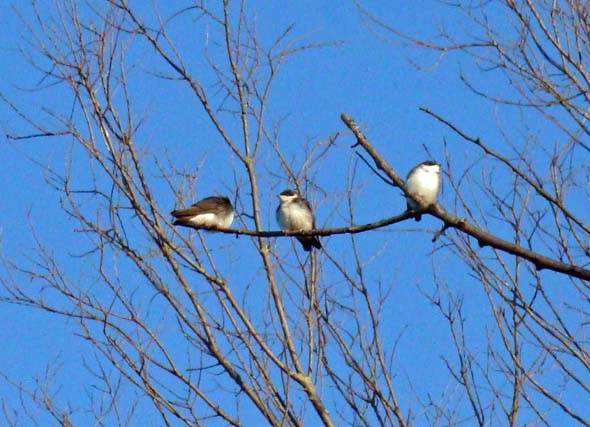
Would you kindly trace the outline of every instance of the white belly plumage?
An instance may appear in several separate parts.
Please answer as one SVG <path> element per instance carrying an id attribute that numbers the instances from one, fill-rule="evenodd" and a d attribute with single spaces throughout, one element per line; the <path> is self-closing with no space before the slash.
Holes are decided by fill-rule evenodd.
<path id="1" fill-rule="evenodd" d="M 311 213 L 306 209 L 300 207 L 295 204 L 291 204 L 286 207 L 283 205 L 278 209 L 276 215 L 277 221 L 282 229 L 290 231 L 305 230 L 309 230 L 313 229 L 313 219 Z"/>
<path id="2" fill-rule="evenodd" d="M 425 204 L 431 204 L 436 202 L 440 184 L 437 174 L 419 171 L 409 177 L 406 183 L 406 190 L 409 194 L 418 198 Z M 407 198 L 408 204 L 412 209 L 416 209 L 418 207 L 415 201 L 410 198 Z"/>
<path id="3" fill-rule="evenodd" d="M 233 211 L 232 213 L 224 216 L 222 215 L 217 215 L 212 213 L 208 213 L 196 215 L 190 218 L 190 223 L 196 226 L 203 226 L 210 227 L 215 226 L 225 228 L 229 227 L 233 221 L 234 216 Z"/>

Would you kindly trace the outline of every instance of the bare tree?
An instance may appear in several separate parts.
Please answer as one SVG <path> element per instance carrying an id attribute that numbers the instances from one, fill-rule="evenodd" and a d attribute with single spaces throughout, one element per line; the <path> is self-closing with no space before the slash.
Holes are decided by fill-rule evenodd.
<path id="1" fill-rule="evenodd" d="M 22 397 L 22 409 L 4 409 L 6 424 L 21 425 L 23 420 L 64 425 L 136 425 L 142 417 L 157 425 L 366 425 L 563 425 L 563 420 L 588 426 L 588 356 L 585 338 L 588 322 L 588 226 L 575 199 L 587 194 L 588 167 L 575 157 L 586 150 L 586 43 L 590 39 L 583 5 L 505 2 L 506 13 L 514 19 L 514 39 L 494 27 L 484 5 L 464 5 L 479 38 L 435 43 L 405 36 L 358 5 L 368 23 L 410 43 L 440 52 L 458 51 L 509 76 L 517 98 L 501 99 L 474 87 L 474 91 L 497 103 L 533 109 L 558 126 L 565 140 L 550 147 L 538 138 L 521 145 L 510 139 L 511 153 L 500 152 L 433 111 L 424 109 L 459 141 L 467 142 L 489 169 L 456 170 L 450 154 L 445 167 L 454 199 L 451 210 L 439 205 L 421 206 L 442 223 L 434 256 L 449 256 L 468 267 L 489 303 L 489 324 L 477 326 L 486 348 L 474 348 L 469 340 L 461 290 L 435 269 L 435 287 L 424 291 L 449 327 L 453 358 L 444 358 L 451 386 L 432 391 L 409 373 L 410 388 L 400 383 L 395 362 L 396 340 L 384 320 L 394 280 L 369 278 L 370 262 L 383 252 L 364 253 L 357 235 L 411 219 L 411 211 L 359 225 L 354 202 L 366 183 L 358 178 L 358 168 L 366 168 L 394 187 L 403 188 L 404 181 L 349 115 L 341 118 L 355 140 L 353 149 L 340 130 L 303 146 L 304 158 L 296 161 L 280 140 L 280 119 L 270 114 L 272 86 L 282 65 L 291 56 L 327 46 L 299 41 L 288 27 L 271 41 L 262 39 L 244 2 L 195 3 L 181 10 L 144 9 L 122 0 L 113 0 L 94 6 L 59 0 L 53 16 L 37 8 L 35 21 L 27 23 L 31 47 L 23 51 L 48 87 L 73 103 L 44 106 L 44 115 L 31 115 L 3 95 L 15 114 L 26 122 L 30 131 L 8 134 L 14 140 L 41 138 L 70 145 L 64 168 L 50 167 L 49 180 L 80 237 L 80 247 L 72 256 L 82 265 L 82 280 L 41 240 L 29 263 L 6 260 L 10 273 L 2 277 L 5 301 L 38 308 L 76 322 L 78 334 L 93 346 L 93 356 L 85 360 L 91 387 L 82 409 L 56 403 L 52 370 L 31 388 L 9 377 Z M 179 163 L 143 131 L 150 119 L 137 99 L 136 75 L 181 94 L 200 122 L 213 130 L 214 139 L 193 144 L 207 152 L 227 159 L 224 186 L 239 214 L 238 227 L 213 233 L 172 228 L 168 210 L 191 202 L 201 169 Z M 272 237 L 305 234 L 269 231 L 274 203 L 268 195 L 291 185 L 318 203 L 330 203 L 331 215 L 345 225 L 308 232 L 320 236 L 346 234 L 347 250 L 326 249 L 304 256 L 297 251 L 283 252 Z M 345 150 L 350 165 L 347 178 L 335 198 L 314 175 L 317 165 L 329 164 Z M 190 19 L 203 44 L 184 44 L 190 37 L 178 33 L 177 22 Z M 498 168 L 510 184 L 510 192 L 493 184 L 492 168 Z M 473 188 L 485 197 L 467 197 Z"/>
<path id="2" fill-rule="evenodd" d="M 437 64 L 453 55 L 464 63 L 475 64 L 479 74 L 464 72 L 459 77 L 473 94 L 495 105 L 503 146 L 477 137 L 478 129 L 466 130 L 459 125 L 459 117 L 444 117 L 426 106 L 422 110 L 449 131 L 454 144 L 465 143 L 477 160 L 462 170 L 456 167 L 459 163 L 449 156 L 446 169 L 454 198 L 454 209 L 461 217 L 452 217 L 437 208 L 431 212 L 445 223 L 442 229 L 453 228 L 461 232 L 447 235 L 444 245 L 472 270 L 487 296 L 493 322 L 486 351 L 478 351 L 464 336 L 462 291 L 454 289 L 440 276 L 432 299 L 448 322 L 458 354 L 448 368 L 471 405 L 473 417 L 479 425 L 589 425 L 589 357 L 586 336 L 588 332 L 588 208 L 588 128 L 589 94 L 588 65 L 590 32 L 587 2 L 516 1 L 482 2 L 461 1 L 451 6 L 458 12 L 456 25 L 443 25 L 429 40 L 404 33 L 375 15 L 359 1 L 357 6 L 368 27 L 386 37 L 435 54 Z M 461 420 L 449 409 L 427 401 L 433 419 L 446 419 L 452 424 Z M 494 84 L 487 85 L 479 78 L 482 74 L 494 76 Z M 481 229 L 507 237 L 501 242 Z M 546 274 L 545 269 L 563 272 L 565 276 Z M 507 120 L 506 116 L 521 117 L 523 121 Z M 480 250 L 489 246 L 494 252 Z"/>

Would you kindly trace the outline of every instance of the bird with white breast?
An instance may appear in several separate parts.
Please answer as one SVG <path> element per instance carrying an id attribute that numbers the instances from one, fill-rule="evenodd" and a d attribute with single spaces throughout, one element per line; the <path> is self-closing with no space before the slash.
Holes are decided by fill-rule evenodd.
<path id="1" fill-rule="evenodd" d="M 411 211 L 416 211 L 415 220 L 420 222 L 421 218 L 420 212 L 422 209 L 417 202 L 418 200 L 425 208 L 437 202 L 437 197 L 441 186 L 440 165 L 433 161 L 428 160 L 421 163 L 414 167 L 408 174 L 405 184 L 405 190 L 407 202 L 407 209 Z"/>
<path id="2" fill-rule="evenodd" d="M 280 203 L 276 210 L 276 219 L 281 229 L 287 231 L 305 231 L 315 229 L 315 219 L 309 202 L 293 190 L 288 189 L 279 194 Z M 311 251 L 312 247 L 319 249 L 322 247 L 318 237 L 316 236 L 296 236 L 297 240 L 302 244 L 304 250 L 307 252 Z"/>
<path id="3" fill-rule="evenodd" d="M 195 228 L 211 228 L 227 228 L 232 224 L 234 217 L 234 209 L 228 197 L 212 196 L 203 199 L 192 205 L 188 208 L 171 211 L 171 215 L 175 217 L 173 224 L 186 227 Z"/>

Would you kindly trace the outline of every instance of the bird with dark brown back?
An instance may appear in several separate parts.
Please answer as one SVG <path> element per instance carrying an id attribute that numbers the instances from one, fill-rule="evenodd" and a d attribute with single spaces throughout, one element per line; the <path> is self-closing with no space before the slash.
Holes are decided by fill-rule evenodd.
<path id="1" fill-rule="evenodd" d="M 210 227 L 223 228 L 228 228 L 234 220 L 234 209 L 228 197 L 212 196 L 203 199 L 190 206 L 189 208 L 174 210 L 170 214 L 175 217 L 173 224 L 176 225 L 194 228 Z"/>
<path id="2" fill-rule="evenodd" d="M 281 229 L 287 231 L 303 231 L 315 229 L 315 219 L 309 202 L 293 190 L 285 190 L 278 195 L 280 203 L 276 211 L 276 219 Z M 309 252 L 314 247 L 321 250 L 321 244 L 317 236 L 296 236 L 297 240 L 302 244 L 304 250 Z"/>

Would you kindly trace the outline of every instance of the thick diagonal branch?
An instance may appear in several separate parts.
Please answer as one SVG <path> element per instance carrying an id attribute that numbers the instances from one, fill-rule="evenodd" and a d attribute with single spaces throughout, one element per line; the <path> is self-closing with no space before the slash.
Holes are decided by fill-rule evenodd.
<path id="1" fill-rule="evenodd" d="M 440 205 L 436 204 L 429 207 L 424 211 L 438 218 L 444 222 L 444 228 L 453 228 L 473 237 L 477 240 L 480 247 L 489 246 L 499 250 L 525 259 L 533 263 L 537 270 L 547 269 L 585 280 L 590 280 L 590 270 L 581 267 L 556 260 L 500 238 L 470 223 L 466 219 L 455 216 L 446 211 Z M 403 188 L 404 182 L 396 172 L 378 152 L 359 129 L 353 119 L 343 112 L 341 118 L 346 125 L 355 135 L 357 142 L 373 160 L 377 168 L 385 173 L 398 187 Z"/>

